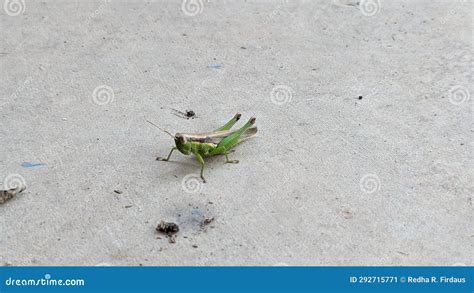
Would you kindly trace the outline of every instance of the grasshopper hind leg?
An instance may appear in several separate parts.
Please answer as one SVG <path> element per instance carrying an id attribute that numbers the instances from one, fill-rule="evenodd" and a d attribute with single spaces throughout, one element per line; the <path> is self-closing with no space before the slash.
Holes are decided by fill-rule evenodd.
<path id="1" fill-rule="evenodd" d="M 216 130 L 217 131 L 230 130 L 236 122 L 240 120 L 242 114 L 238 113 L 236 114 L 235 114 L 233 118 L 224 125 Z"/>

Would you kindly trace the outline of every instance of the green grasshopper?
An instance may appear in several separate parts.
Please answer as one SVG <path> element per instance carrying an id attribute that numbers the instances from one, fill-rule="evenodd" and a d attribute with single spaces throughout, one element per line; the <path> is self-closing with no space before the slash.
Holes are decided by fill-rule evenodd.
<path id="1" fill-rule="evenodd" d="M 193 154 L 201 165 L 200 177 L 205 184 L 206 181 L 203 175 L 205 163 L 203 158 L 217 155 L 224 154 L 226 158 L 226 163 L 238 163 L 238 160 L 230 160 L 228 156 L 229 151 L 237 144 L 254 136 L 257 132 L 257 127 L 251 127 L 256 123 L 256 118 L 252 117 L 246 124 L 239 129 L 232 131 L 230 130 L 237 121 L 240 120 L 241 114 L 237 113 L 233 118 L 224 125 L 212 132 L 204 133 L 176 133 L 174 136 L 169 132 L 163 129 L 148 120 L 146 121 L 158 128 L 173 138 L 176 146 L 173 147 L 166 158 L 159 157 L 155 160 L 164 161 L 168 161 L 175 150 L 179 150 L 182 154 L 187 155 Z"/>

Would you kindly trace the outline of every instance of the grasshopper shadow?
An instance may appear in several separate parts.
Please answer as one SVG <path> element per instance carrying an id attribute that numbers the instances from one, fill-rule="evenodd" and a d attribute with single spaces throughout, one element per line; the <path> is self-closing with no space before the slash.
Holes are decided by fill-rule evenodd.
<path id="1" fill-rule="evenodd" d="M 160 165 L 165 164 L 172 165 L 172 167 L 165 168 L 161 167 L 161 171 L 159 174 L 159 176 L 165 179 L 172 179 L 178 177 L 180 179 L 189 174 L 199 174 L 201 166 L 198 161 L 194 157 L 190 156 L 182 156 L 179 158 L 172 159 L 169 161 L 163 161 L 155 160 L 156 164 Z M 215 166 L 222 165 L 226 165 L 224 156 L 214 156 L 212 157 L 206 157 L 205 160 L 206 165 L 205 166 L 204 173 L 211 176 L 213 170 Z"/>

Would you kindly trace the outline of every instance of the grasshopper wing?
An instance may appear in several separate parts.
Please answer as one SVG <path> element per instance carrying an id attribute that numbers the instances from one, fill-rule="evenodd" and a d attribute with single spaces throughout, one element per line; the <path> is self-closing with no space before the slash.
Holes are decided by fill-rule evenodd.
<path id="1" fill-rule="evenodd" d="M 248 129 L 240 136 L 238 143 L 239 143 L 246 140 L 251 138 L 255 136 L 258 130 L 258 128 L 256 127 L 252 127 Z"/>
<path id="2" fill-rule="evenodd" d="M 230 131 L 229 129 L 225 131 L 218 131 L 206 133 L 182 133 L 181 135 L 185 136 L 188 140 L 196 142 L 207 143 L 212 143 L 217 144 L 224 138 L 239 130 Z M 241 135 L 239 139 L 239 142 L 246 140 L 254 136 L 257 132 L 257 127 L 250 128 Z"/>

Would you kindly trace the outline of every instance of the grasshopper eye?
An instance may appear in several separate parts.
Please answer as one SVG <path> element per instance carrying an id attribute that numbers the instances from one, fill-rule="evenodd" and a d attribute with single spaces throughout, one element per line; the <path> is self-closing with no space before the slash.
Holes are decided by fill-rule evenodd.
<path id="1" fill-rule="evenodd" d="M 175 140 L 176 140 L 182 143 L 186 143 L 186 138 L 182 135 L 178 133 L 178 134 L 175 135 Z"/>

